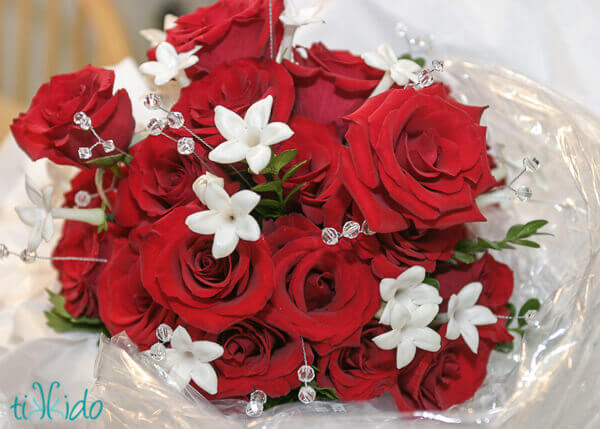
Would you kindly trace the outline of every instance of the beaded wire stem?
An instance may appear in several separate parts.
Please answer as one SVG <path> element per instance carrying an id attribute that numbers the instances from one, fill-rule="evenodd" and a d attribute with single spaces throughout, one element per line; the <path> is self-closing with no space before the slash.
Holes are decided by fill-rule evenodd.
<path id="1" fill-rule="evenodd" d="M 32 263 L 36 260 L 68 261 L 94 262 L 103 263 L 107 263 L 109 259 L 101 258 L 97 258 L 73 256 L 39 256 L 35 250 L 30 250 L 26 249 L 19 253 L 11 250 L 4 244 L 0 243 L 0 260 L 12 255 L 20 258 L 26 264 Z"/>

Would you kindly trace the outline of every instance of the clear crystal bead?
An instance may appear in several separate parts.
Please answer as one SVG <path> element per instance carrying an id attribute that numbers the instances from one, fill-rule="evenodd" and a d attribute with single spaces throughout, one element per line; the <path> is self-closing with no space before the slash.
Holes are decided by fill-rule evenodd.
<path id="1" fill-rule="evenodd" d="M 151 93 L 146 95 L 144 99 L 144 105 L 147 109 L 152 110 L 156 110 L 160 108 L 161 103 L 161 99 L 159 95 L 155 93 Z"/>
<path id="2" fill-rule="evenodd" d="M 146 127 L 150 134 L 153 135 L 160 135 L 163 131 L 166 126 L 166 122 L 164 120 L 156 118 L 152 118 L 147 122 Z"/>
<path id="3" fill-rule="evenodd" d="M 35 261 L 37 257 L 37 254 L 35 250 L 31 250 L 25 249 L 19 255 L 21 260 L 25 263 L 31 263 Z"/>
<path id="4" fill-rule="evenodd" d="M 156 343 L 151 346 L 149 350 L 149 354 L 152 359 L 156 361 L 160 361 L 163 360 L 166 356 L 166 347 L 161 343 Z"/>
<path id="5" fill-rule="evenodd" d="M 315 400 L 316 396 L 316 391 L 310 386 L 305 385 L 300 388 L 298 395 L 299 400 L 303 403 L 305 404 L 309 404 L 313 402 Z"/>
<path id="6" fill-rule="evenodd" d="M 444 64 L 443 61 L 437 60 L 433 60 L 432 63 L 432 69 L 437 72 L 442 72 L 444 68 Z"/>
<path id="7" fill-rule="evenodd" d="M 80 147 L 78 150 L 78 155 L 80 159 L 86 160 L 91 158 L 92 156 L 92 150 L 88 147 Z"/>
<path id="8" fill-rule="evenodd" d="M 524 315 L 524 319 L 528 322 L 529 322 L 533 321 L 536 316 L 537 312 L 536 310 L 528 310 Z"/>
<path id="9" fill-rule="evenodd" d="M 254 401 L 250 400 L 252 401 L 249 401 L 246 407 L 246 415 L 249 417 L 257 417 L 263 414 L 264 407 L 263 403 L 258 402 Z"/>
<path id="10" fill-rule="evenodd" d="M 9 250 L 5 244 L 0 243 L 0 259 L 4 259 L 10 255 Z"/>
<path id="11" fill-rule="evenodd" d="M 261 390 L 257 389 L 252 392 L 250 396 L 250 401 L 253 401 L 264 404 L 267 400 L 267 396 L 265 392 Z"/>
<path id="12" fill-rule="evenodd" d="M 87 207 L 91 202 L 91 198 L 92 200 L 91 194 L 87 191 L 83 190 L 79 190 L 75 195 L 74 200 L 75 204 L 79 207 Z"/>
<path id="13" fill-rule="evenodd" d="M 309 365 L 303 365 L 297 370 L 299 380 L 304 383 L 306 382 L 307 383 L 311 381 L 315 378 L 315 372 L 313 368 Z"/>
<path id="14" fill-rule="evenodd" d="M 91 119 L 83 112 L 76 112 L 73 118 L 73 122 L 77 125 L 82 129 L 85 130 L 89 130 L 91 127 Z"/>
<path id="15" fill-rule="evenodd" d="M 156 334 L 157 338 L 161 343 L 165 343 L 170 342 L 173 333 L 173 329 L 168 325 L 164 323 L 161 323 L 156 330 Z"/>
<path id="16" fill-rule="evenodd" d="M 361 231 L 364 235 L 371 236 L 376 234 L 376 232 L 370 229 L 366 220 L 362 223 Z"/>
<path id="17" fill-rule="evenodd" d="M 183 116 L 180 112 L 170 111 L 167 117 L 168 124 L 170 128 L 174 128 L 176 129 L 181 128 L 184 124 L 184 118 Z"/>
<path id="18" fill-rule="evenodd" d="M 401 37 L 405 37 L 408 32 L 408 29 L 406 25 L 402 22 L 398 22 L 395 26 L 395 30 L 397 35 Z"/>
<path id="19" fill-rule="evenodd" d="M 354 221 L 347 221 L 343 226 L 342 236 L 343 236 L 350 239 L 354 239 L 359 235 L 361 227 L 359 226 L 361 225 Z"/>
<path id="20" fill-rule="evenodd" d="M 540 168 L 540 164 L 539 160 L 535 157 L 525 157 L 523 160 L 523 167 L 529 172 L 535 172 Z"/>
<path id="21" fill-rule="evenodd" d="M 424 88 L 430 86 L 434 83 L 434 79 L 432 73 L 427 70 L 423 70 L 419 73 L 418 78 L 419 87 L 420 86 Z"/>
<path id="22" fill-rule="evenodd" d="M 322 239 L 325 244 L 330 245 L 336 245 L 339 241 L 339 234 L 335 229 L 330 227 L 327 227 L 322 230 Z"/>
<path id="23" fill-rule="evenodd" d="M 105 153 L 107 153 L 111 152 L 115 150 L 115 145 L 113 140 L 111 139 L 107 140 L 103 140 L 102 139 L 101 144 Z"/>
<path id="24" fill-rule="evenodd" d="M 177 150 L 179 154 L 184 155 L 189 155 L 193 153 L 194 153 L 195 147 L 195 143 L 193 139 L 189 137 L 181 137 L 177 142 Z"/>
<path id="25" fill-rule="evenodd" d="M 521 186 L 516 189 L 515 194 L 516 196 L 519 200 L 524 202 L 529 200 L 532 196 L 532 189 L 527 186 Z"/>

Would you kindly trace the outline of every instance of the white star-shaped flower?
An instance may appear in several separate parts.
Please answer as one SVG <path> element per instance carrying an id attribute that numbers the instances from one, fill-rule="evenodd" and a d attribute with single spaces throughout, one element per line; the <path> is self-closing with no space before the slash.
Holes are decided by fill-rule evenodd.
<path id="1" fill-rule="evenodd" d="M 385 71 L 383 78 L 376 88 L 371 96 L 374 96 L 387 90 L 395 83 L 400 86 L 404 86 L 411 82 L 416 83 L 419 81 L 418 74 L 422 68 L 418 64 L 411 60 L 398 58 L 391 47 L 385 43 L 381 43 L 375 51 L 360 55 L 367 65 Z"/>
<path id="2" fill-rule="evenodd" d="M 209 183 L 214 183 L 222 188 L 224 187 L 224 179 L 213 174 L 208 172 L 197 178 L 194 182 L 192 186 L 194 192 L 200 201 L 204 204 L 206 204 L 205 196 L 206 189 Z"/>
<path id="3" fill-rule="evenodd" d="M 393 306 L 390 317 L 392 330 L 375 337 L 372 340 L 380 349 L 387 350 L 397 349 L 396 356 L 396 364 L 398 369 L 405 367 L 414 359 L 417 348 L 432 352 L 438 351 L 441 346 L 441 337 L 436 331 L 428 327 L 438 313 L 438 306 L 431 304 L 425 304 L 411 311 L 401 304 Z"/>
<path id="4" fill-rule="evenodd" d="M 319 16 L 321 8 L 317 7 L 308 7 L 300 9 L 297 8 L 292 0 L 284 0 L 284 10 L 281 14 L 279 19 L 284 25 L 284 34 L 277 56 L 276 61 L 280 63 L 284 58 L 292 61 L 292 52 L 293 40 L 297 29 L 302 26 L 314 23 L 325 22 Z"/>
<path id="5" fill-rule="evenodd" d="M 156 61 L 149 61 L 140 65 L 139 68 L 142 73 L 154 76 L 154 81 L 155 85 L 160 86 L 165 84 L 175 78 L 182 87 L 188 86 L 191 82 L 185 73 L 185 69 L 197 63 L 198 57 L 194 55 L 197 51 L 201 49 L 200 45 L 187 52 L 181 53 L 177 53 L 176 49 L 168 42 L 161 42 L 156 49 Z"/>
<path id="6" fill-rule="evenodd" d="M 166 14 L 164 17 L 163 26 L 163 30 L 156 29 L 152 28 L 140 30 L 140 35 L 150 42 L 152 48 L 163 42 L 166 41 L 166 31 L 175 27 L 176 25 L 177 16 L 170 14 Z"/>
<path id="7" fill-rule="evenodd" d="M 218 378 L 214 368 L 208 363 L 223 356 L 224 351 L 223 347 L 216 343 L 208 341 L 198 341 L 192 342 L 190 335 L 184 327 L 178 326 L 174 331 L 170 342 L 171 348 L 166 350 L 166 357 L 160 364 L 168 371 L 171 378 L 181 390 L 192 380 L 202 389 L 212 395 L 216 394 L 218 390 Z"/>
<path id="8" fill-rule="evenodd" d="M 27 225 L 31 226 L 32 230 L 29 236 L 28 243 L 28 250 L 34 250 L 38 248 L 43 238 L 46 242 L 50 241 L 54 233 L 52 210 L 52 202 L 53 186 L 47 186 L 41 189 L 26 175 L 26 192 L 33 205 L 32 207 L 16 207 L 16 211 L 21 220 Z"/>
<path id="9" fill-rule="evenodd" d="M 208 210 L 195 213 L 188 216 L 185 221 L 187 226 L 195 233 L 215 236 L 213 241 L 212 256 L 218 259 L 230 255 L 235 249 L 240 239 L 248 241 L 257 241 L 260 237 L 260 228 L 257 222 L 250 214 L 260 200 L 259 195 L 249 190 L 242 190 L 230 197 L 222 187 L 215 183 L 210 183 L 206 186 L 204 197 Z"/>
<path id="10" fill-rule="evenodd" d="M 388 278 L 381 280 L 380 285 L 380 293 L 383 300 L 387 302 L 380 317 L 380 323 L 389 325 L 392 311 L 396 305 L 403 305 L 411 312 L 419 306 L 427 304 L 439 305 L 442 301 L 437 289 L 430 285 L 423 283 L 426 275 L 425 269 L 420 266 L 413 266 L 402 273 L 396 279 Z"/>
<path id="11" fill-rule="evenodd" d="M 215 124 L 219 132 L 226 140 L 209 153 L 209 160 L 224 164 L 229 164 L 241 161 L 245 159 L 248 163 L 250 170 L 256 174 L 260 173 L 269 163 L 272 154 L 270 146 L 289 139 L 294 133 L 287 124 L 280 122 L 269 123 L 273 101 L 273 97 L 270 95 L 265 98 L 253 104 L 247 111 L 243 119 L 236 113 L 222 106 L 216 106 L 215 111 Z"/>
<path id="12" fill-rule="evenodd" d="M 493 324 L 497 322 L 497 317 L 492 313 L 490 309 L 484 306 L 476 304 L 482 291 L 482 284 L 478 282 L 474 282 L 464 286 L 458 294 L 454 294 L 450 297 L 448 305 L 448 323 L 445 337 L 453 341 L 461 336 L 473 353 L 477 353 L 479 341 L 479 335 L 476 326 Z"/>

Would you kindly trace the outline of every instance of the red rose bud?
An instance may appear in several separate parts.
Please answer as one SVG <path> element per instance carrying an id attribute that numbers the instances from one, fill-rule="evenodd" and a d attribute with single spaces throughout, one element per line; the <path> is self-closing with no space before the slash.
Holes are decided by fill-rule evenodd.
<path id="1" fill-rule="evenodd" d="M 88 66 L 77 72 L 54 76 L 49 82 L 41 86 L 34 98 L 28 111 L 19 115 L 13 122 L 10 128 L 19 146 L 34 160 L 46 157 L 57 164 L 78 166 L 82 168 L 96 168 L 94 164 L 87 163 L 79 157 L 79 147 L 90 147 L 96 143 L 97 139 L 89 130 L 83 130 L 72 121 L 75 113 L 82 111 L 90 118 L 94 128 L 99 135 L 106 140 L 112 140 L 116 148 L 126 151 L 131 141 L 135 126 L 130 99 L 126 91 L 122 89 L 113 94 L 114 71 Z M 106 156 L 102 150 L 98 150 L 91 159 Z"/>

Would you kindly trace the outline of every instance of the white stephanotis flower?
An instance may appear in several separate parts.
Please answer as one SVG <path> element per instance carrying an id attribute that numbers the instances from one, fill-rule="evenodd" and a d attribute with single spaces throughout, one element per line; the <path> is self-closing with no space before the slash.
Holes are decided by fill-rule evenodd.
<path id="1" fill-rule="evenodd" d="M 411 311 L 401 304 L 393 306 L 390 319 L 392 330 L 384 333 L 373 338 L 372 340 L 380 349 L 387 350 L 397 349 L 396 362 L 397 368 L 400 369 L 407 365 L 414 359 L 417 348 L 432 352 L 438 351 L 441 346 L 441 337 L 436 331 L 428 327 L 438 313 L 438 306 L 431 304 L 425 304 Z"/>
<path id="2" fill-rule="evenodd" d="M 256 174 L 260 173 L 269 163 L 272 153 L 270 146 L 289 139 L 294 133 L 287 124 L 280 122 L 269 123 L 273 101 L 273 97 L 271 95 L 253 104 L 247 111 L 243 119 L 236 113 L 222 106 L 216 106 L 215 111 L 215 124 L 219 132 L 226 140 L 209 153 L 209 159 L 214 162 L 225 164 L 229 164 L 241 161 L 245 159 L 248 163 L 250 170 Z"/>
<path id="3" fill-rule="evenodd" d="M 461 335 L 467 345 L 473 353 L 477 353 L 479 341 L 479 334 L 476 326 L 493 324 L 497 322 L 497 318 L 490 309 L 484 306 L 476 304 L 482 291 L 482 284 L 478 282 L 474 282 L 464 286 L 458 294 L 453 294 L 450 298 L 448 304 L 448 311 L 447 315 L 448 321 L 446 333 L 445 337 L 453 341 Z"/>
<path id="4" fill-rule="evenodd" d="M 37 249 L 43 238 L 46 242 L 50 241 L 54 233 L 53 219 L 58 218 L 67 219 L 84 222 L 94 225 L 102 225 L 105 221 L 105 212 L 101 208 L 91 209 L 83 209 L 56 207 L 52 207 L 52 196 L 54 188 L 51 186 L 45 186 L 42 190 L 26 175 L 26 192 L 33 206 L 23 207 L 16 207 L 15 209 L 20 219 L 27 225 L 31 226 L 32 230 L 28 239 L 28 250 L 32 251 Z"/>
<path id="5" fill-rule="evenodd" d="M 140 35 L 150 42 L 152 48 L 163 42 L 166 41 L 166 31 L 175 27 L 178 17 L 172 14 L 165 14 L 163 22 L 163 30 L 156 29 L 152 28 L 140 30 Z"/>
<path id="6" fill-rule="evenodd" d="M 209 183 L 214 183 L 223 188 L 224 186 L 224 179 L 209 172 L 197 177 L 192 186 L 194 192 L 200 201 L 204 204 L 206 204 L 205 196 L 206 189 Z"/>
<path id="7" fill-rule="evenodd" d="M 394 52 L 390 45 L 383 43 L 378 46 L 375 52 L 370 52 L 360 55 L 367 65 L 385 71 L 385 73 L 382 79 L 371 95 L 375 96 L 391 88 L 394 82 L 400 86 L 404 86 L 410 82 L 417 83 L 419 79 L 418 74 L 422 68 L 418 64 L 411 60 L 405 59 L 399 59 Z"/>
<path id="8" fill-rule="evenodd" d="M 426 275 L 425 269 L 420 266 L 413 266 L 402 273 L 396 279 L 388 278 L 381 280 L 380 285 L 380 292 L 382 299 L 387 302 L 380 316 L 380 323 L 388 325 L 391 323 L 391 314 L 395 306 L 400 305 L 405 306 L 409 311 L 413 311 L 419 306 L 429 304 L 437 305 L 441 304 L 442 300 L 437 289 L 430 285 L 423 283 Z"/>
<path id="9" fill-rule="evenodd" d="M 191 82 L 185 73 L 185 69 L 197 63 L 198 57 L 194 55 L 197 51 L 201 49 L 201 46 L 197 46 L 189 51 L 181 53 L 177 53 L 176 49 L 169 42 L 161 42 L 156 49 L 156 61 L 149 61 L 140 65 L 139 68 L 142 73 L 154 76 L 154 81 L 155 85 L 160 86 L 165 84 L 171 80 L 176 79 L 181 87 L 187 87 Z"/>
<path id="10" fill-rule="evenodd" d="M 212 395 L 216 394 L 218 390 L 218 378 L 216 372 L 209 362 L 219 358 L 223 355 L 224 351 L 223 347 L 216 343 L 208 341 L 196 341 L 192 342 L 190 335 L 184 327 L 178 326 L 173 333 L 170 342 L 171 348 L 166 350 L 166 358 L 159 364 L 169 372 L 169 376 L 181 390 L 192 380 L 202 389 Z"/>
<path id="11" fill-rule="evenodd" d="M 320 7 L 308 7 L 300 9 L 297 9 L 293 1 L 294 0 L 284 0 L 284 10 L 281 14 L 279 19 L 284 25 L 284 34 L 277 56 L 276 61 L 280 63 L 284 58 L 290 60 L 292 59 L 292 52 L 293 40 L 297 29 L 302 26 L 314 23 L 324 22 L 322 18 L 319 17 Z"/>
<path id="12" fill-rule="evenodd" d="M 186 219 L 185 223 L 195 233 L 215 236 L 212 248 L 212 256 L 218 259 L 230 255 L 235 249 L 240 239 L 248 241 L 257 241 L 260 237 L 260 228 L 257 222 L 250 214 L 260 200 L 260 196 L 249 190 L 240 191 L 230 197 L 222 187 L 215 183 L 209 183 L 206 187 L 204 196 L 208 210 L 191 214 Z"/>

